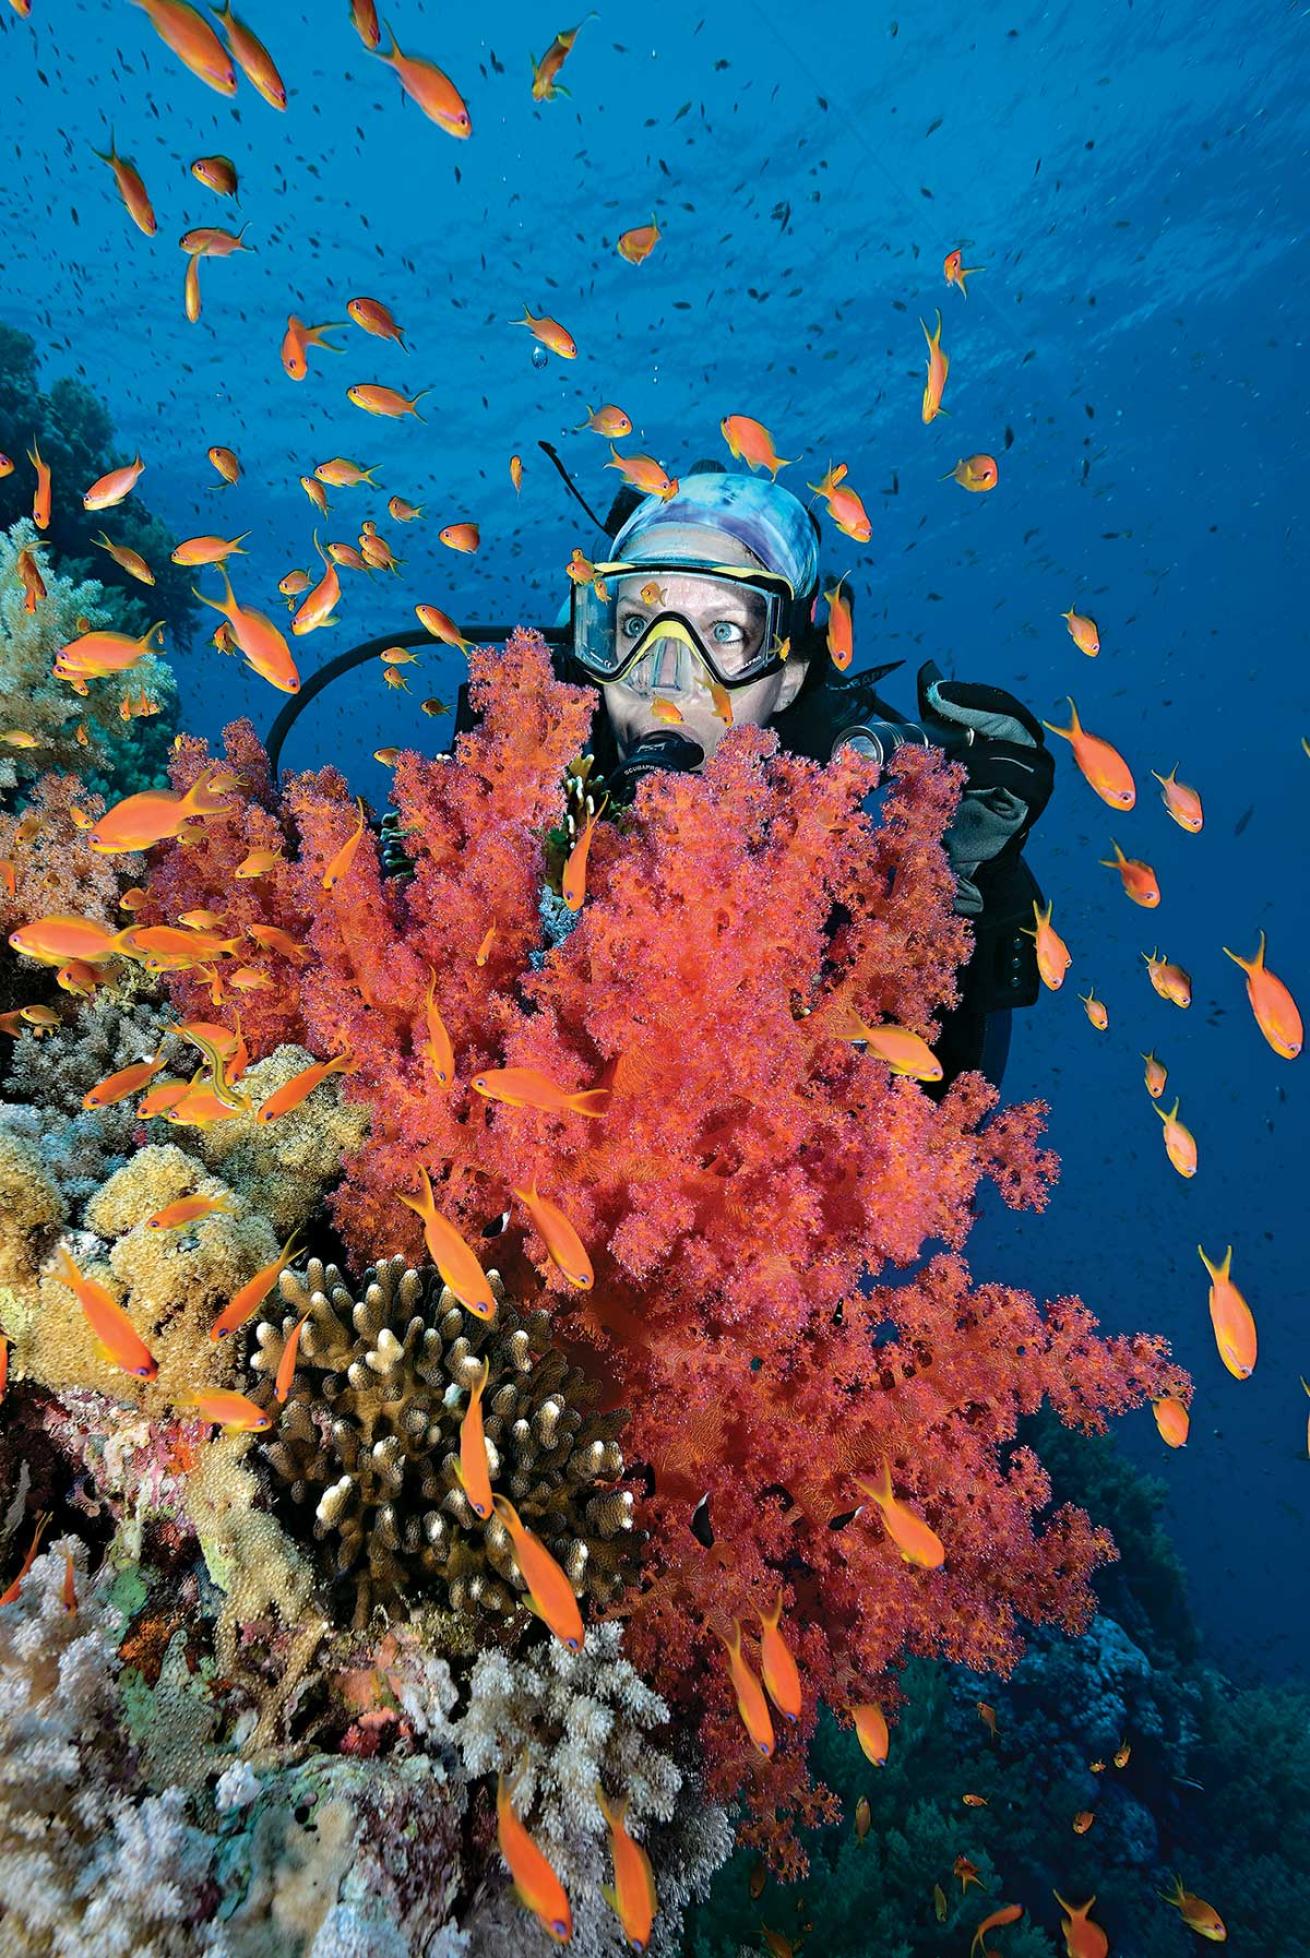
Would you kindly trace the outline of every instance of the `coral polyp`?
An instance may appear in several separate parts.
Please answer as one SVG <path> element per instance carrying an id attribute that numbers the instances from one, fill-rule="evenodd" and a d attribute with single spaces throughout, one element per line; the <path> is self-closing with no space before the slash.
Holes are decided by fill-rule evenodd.
<path id="1" fill-rule="evenodd" d="M 303 1318 L 293 1379 L 279 1426 L 262 1449 L 290 1509 L 293 1529 L 318 1540 L 324 1581 L 362 1631 L 378 1606 L 393 1615 L 428 1599 L 473 1620 L 500 1619 L 510 1636 L 527 1628 L 523 1585 L 502 1523 L 477 1517 L 456 1475 L 462 1421 L 485 1360 L 488 1370 L 483 1416 L 491 1486 L 509 1497 L 566 1572 L 577 1596 L 598 1609 L 609 1605 L 634 1575 L 639 1546 L 618 1438 L 627 1416 L 593 1409 L 594 1390 L 552 1343 L 548 1313 L 518 1311 L 495 1272 L 488 1273 L 499 1307 L 490 1324 L 465 1312 L 432 1269 L 415 1269 L 400 1255 L 371 1266 L 357 1289 L 335 1265 L 316 1260 L 282 1273 L 277 1314 L 259 1325 L 250 1363 L 259 1383 L 252 1396 L 269 1406 L 286 1343 Z"/>

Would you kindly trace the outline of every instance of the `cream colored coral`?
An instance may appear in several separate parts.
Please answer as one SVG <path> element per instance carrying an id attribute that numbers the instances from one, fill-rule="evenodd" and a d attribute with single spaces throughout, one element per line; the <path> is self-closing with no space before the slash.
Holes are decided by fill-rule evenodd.
<path id="1" fill-rule="evenodd" d="M 30 1286 L 51 1231 L 63 1223 L 66 1212 L 61 1194 L 47 1173 L 35 1144 L 4 1125 L 0 1125 L 0 1283 L 12 1286 Z"/>
<path id="2" fill-rule="evenodd" d="M 328 1077 L 300 1107 L 264 1125 L 244 1116 L 187 1136 L 188 1144 L 256 1209 L 264 1213 L 284 1238 L 315 1209 L 328 1185 L 338 1178 L 344 1156 L 359 1146 L 369 1125 L 365 1109 L 345 1102 L 339 1077 Z M 316 1057 L 299 1046 L 284 1045 L 243 1073 L 240 1086 L 258 1109 L 281 1086 L 314 1063 Z"/>
<path id="3" fill-rule="evenodd" d="M 19 1357 L 26 1370 L 51 1388 L 93 1387 L 152 1416 L 189 1413 L 188 1398 L 204 1388 L 229 1382 L 233 1365 L 230 1343 L 215 1344 L 210 1335 L 214 1321 L 233 1293 L 278 1255 L 277 1237 L 266 1219 L 245 1210 L 233 1193 L 194 1158 L 172 1144 L 143 1148 L 96 1192 L 85 1209 L 88 1222 L 99 1238 L 110 1240 L 108 1253 L 70 1251 L 83 1275 L 106 1285 L 158 1362 L 158 1375 L 150 1382 L 124 1371 L 101 1353 L 88 1319 L 70 1288 L 49 1268 L 40 1278 L 40 1308 L 20 1338 Z M 217 1213 L 178 1230 L 152 1230 L 146 1221 L 167 1204 L 196 1190 L 228 1198 L 235 1214 Z"/>

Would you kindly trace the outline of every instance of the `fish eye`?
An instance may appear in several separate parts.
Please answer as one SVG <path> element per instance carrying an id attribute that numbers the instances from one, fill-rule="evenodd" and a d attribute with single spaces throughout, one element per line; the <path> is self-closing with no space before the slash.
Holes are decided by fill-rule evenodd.
<path id="1" fill-rule="evenodd" d="M 577 1651 L 582 1649 L 582 1641 L 578 1639 L 570 1637 L 564 1641 L 567 1647 L 572 1651 Z"/>
<path id="2" fill-rule="evenodd" d="M 552 1930 L 556 1936 L 562 1940 L 568 1936 L 569 1932 L 569 1927 L 565 1920 L 558 1918 L 552 1921 Z"/>

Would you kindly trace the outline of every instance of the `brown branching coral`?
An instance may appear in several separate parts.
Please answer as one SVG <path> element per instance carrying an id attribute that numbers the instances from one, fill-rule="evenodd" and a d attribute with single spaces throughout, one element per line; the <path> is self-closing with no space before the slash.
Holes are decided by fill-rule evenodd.
<path id="1" fill-rule="evenodd" d="M 548 1314 L 517 1312 L 494 1272 L 489 1274 L 500 1307 L 491 1325 L 468 1316 L 432 1270 L 416 1270 L 396 1256 L 369 1269 L 358 1295 L 336 1266 L 316 1261 L 281 1275 L 282 1313 L 259 1327 L 252 1365 L 261 1382 L 254 1396 L 268 1404 L 286 1339 L 303 1316 L 293 1387 L 275 1435 L 261 1446 L 294 1505 L 311 1505 L 328 1577 L 354 1586 L 354 1623 L 365 1627 L 376 1604 L 393 1611 L 411 1599 L 434 1596 L 460 1615 L 510 1618 L 524 1604 L 522 1585 L 502 1523 L 477 1519 L 456 1477 L 460 1425 L 484 1358 L 491 1369 L 482 1407 L 493 1487 L 508 1496 L 562 1565 L 578 1595 L 603 1608 L 633 1575 L 636 1547 L 630 1494 L 618 1486 L 625 1465 L 617 1440 L 625 1415 L 589 1412 L 590 1388 L 550 1340 Z"/>

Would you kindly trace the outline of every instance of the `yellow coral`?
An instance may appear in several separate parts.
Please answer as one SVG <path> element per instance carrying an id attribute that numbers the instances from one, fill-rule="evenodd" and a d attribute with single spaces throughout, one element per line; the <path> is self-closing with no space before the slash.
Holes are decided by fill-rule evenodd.
<path id="1" fill-rule="evenodd" d="M 106 1284 L 156 1358 L 159 1374 L 149 1383 L 125 1372 L 103 1356 L 85 1315 L 71 1290 L 50 1271 L 40 1278 L 40 1309 L 19 1334 L 18 1357 L 25 1370 L 50 1387 L 91 1386 L 154 1417 L 172 1411 L 186 1414 L 188 1397 L 204 1388 L 229 1381 L 232 1361 L 229 1349 L 209 1338 L 214 1319 L 232 1293 L 277 1256 L 277 1238 L 267 1219 L 238 1207 L 237 1214 L 219 1213 L 178 1230 L 151 1230 L 145 1221 L 165 1205 L 194 1191 L 236 1197 L 195 1159 L 173 1145 L 143 1148 L 93 1195 L 86 1207 L 87 1226 L 111 1241 L 106 1261 L 72 1254 L 86 1276 Z"/>
<path id="2" fill-rule="evenodd" d="M 64 1221 L 65 1209 L 62 1197 L 46 1171 L 36 1145 L 0 1123 L 0 1284 L 21 1287 L 31 1284 L 39 1261 L 43 1239 Z"/>

